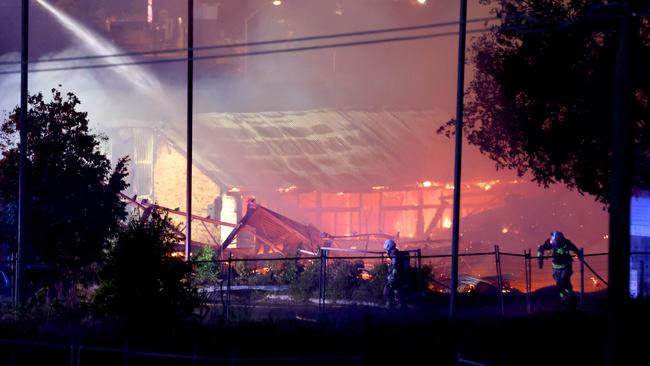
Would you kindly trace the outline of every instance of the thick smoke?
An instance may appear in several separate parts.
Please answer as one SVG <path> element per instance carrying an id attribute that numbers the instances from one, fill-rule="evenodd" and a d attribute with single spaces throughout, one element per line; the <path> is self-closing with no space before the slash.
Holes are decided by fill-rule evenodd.
<path id="1" fill-rule="evenodd" d="M 455 116 L 457 36 L 414 41 L 250 57 L 245 62 L 241 57 L 224 60 L 231 72 L 214 73 L 221 67 L 213 60 L 195 62 L 195 112 L 254 112 L 322 109 L 410 111 L 416 110 L 436 111 L 442 118 L 430 122 L 437 125 Z M 230 22 L 230 38 L 220 38 L 219 34 L 197 35 L 198 45 L 247 41 L 243 35 L 244 21 L 247 17 L 248 42 L 452 21 L 458 18 L 458 1 L 429 1 L 424 7 L 414 1 L 370 0 L 365 1 L 287 0 L 283 6 L 274 7 L 266 1 L 223 0 L 218 21 Z M 606 214 L 592 199 L 559 187 L 550 190 L 523 183 L 517 192 L 503 192 L 498 209 L 460 221 L 466 241 L 481 240 L 491 243 L 500 243 L 510 251 L 533 247 L 552 230 L 563 229 L 572 240 L 594 250 L 605 250 Z M 30 74 L 30 92 L 46 91 L 62 83 L 62 90 L 76 93 L 98 132 L 123 124 L 151 126 L 152 121 L 183 125 L 186 98 L 185 63 L 149 67 L 161 84 L 160 92 L 144 93 L 110 70 L 80 70 Z M 35 33 L 51 32 L 67 39 L 69 45 L 43 56 L 41 59 L 86 55 L 90 50 L 61 26 L 39 29 L 34 23 Z M 19 103 L 19 74 L 0 75 L 0 110 L 9 111 Z M 465 145 L 463 173 L 494 166 L 487 158 L 479 157 L 476 148 Z M 470 6 L 469 18 L 486 16 L 489 10 L 473 2 Z M 432 162 L 447 166 L 448 176 L 435 178 L 444 182 L 453 182 L 453 160 Z M 515 178 L 512 172 L 496 171 L 488 178 L 509 181 Z M 406 34 L 452 32 L 457 30 L 457 24 L 446 27 Z M 453 143 L 437 135 L 431 143 L 453 150 Z M 518 238 L 501 232 L 506 227 L 519 229 Z M 7 52 L 0 56 L 4 60 L 18 60 L 20 55 Z M 413 157 L 429 164 L 435 156 Z M 330 40 L 288 46 L 312 45 L 335 42 Z M 466 82 L 472 78 L 472 67 L 468 64 Z M 271 209 L 288 212 L 291 208 L 278 206 Z M 49 64 L 34 64 L 34 68 L 56 66 Z M 369 38 L 398 36 L 403 34 L 388 34 Z M 472 24 L 469 28 L 482 28 L 485 24 Z M 216 54 L 207 50 L 196 55 Z M 175 142 L 184 149 L 185 140 Z M 469 34 L 468 45 L 474 35 Z"/>

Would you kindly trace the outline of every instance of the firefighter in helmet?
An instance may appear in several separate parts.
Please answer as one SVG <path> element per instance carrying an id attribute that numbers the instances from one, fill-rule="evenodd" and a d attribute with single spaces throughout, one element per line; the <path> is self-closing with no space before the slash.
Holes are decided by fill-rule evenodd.
<path id="1" fill-rule="evenodd" d="M 386 307 L 393 310 L 397 304 L 402 308 L 406 307 L 405 298 L 405 292 L 410 262 L 409 253 L 406 251 L 399 251 L 394 240 L 389 239 L 384 242 L 383 247 L 390 259 L 390 263 L 388 269 L 388 273 L 384 290 L 384 296 L 387 302 Z"/>
<path id="2" fill-rule="evenodd" d="M 543 268 L 544 262 L 544 252 L 550 250 L 552 251 L 551 257 L 552 261 L 553 276 L 561 300 L 573 307 L 575 300 L 570 277 L 573 273 L 572 268 L 572 259 L 570 251 L 576 254 L 581 261 L 583 256 L 580 251 L 570 240 L 566 239 L 563 233 L 559 231 L 553 231 L 550 236 L 543 244 L 539 246 L 537 252 L 539 268 Z"/>

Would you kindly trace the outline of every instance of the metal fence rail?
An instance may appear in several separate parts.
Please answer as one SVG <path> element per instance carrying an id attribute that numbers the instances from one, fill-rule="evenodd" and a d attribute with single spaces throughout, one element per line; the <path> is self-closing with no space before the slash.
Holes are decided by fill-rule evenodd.
<path id="1" fill-rule="evenodd" d="M 298 280 L 309 270 L 315 273 L 315 296 L 319 311 L 324 311 L 330 303 L 357 303 L 382 305 L 382 299 L 376 296 L 382 283 L 373 283 L 369 271 L 385 264 L 391 259 L 382 252 L 324 248 L 315 255 L 301 255 L 290 257 L 266 258 L 235 258 L 232 253 L 225 259 L 203 260 L 192 261 L 194 268 L 209 265 L 220 279 L 202 287 L 202 291 L 211 304 L 223 307 L 223 316 L 226 322 L 231 322 L 233 306 L 241 305 L 243 291 L 264 291 L 281 294 L 271 296 L 287 306 L 297 303 L 287 293 L 294 283 L 277 283 L 277 279 L 272 276 L 264 277 L 263 271 L 275 271 L 292 262 L 303 271 L 296 270 L 294 281 Z M 553 285 L 550 270 L 542 270 L 532 265 L 534 257 L 530 249 L 521 253 L 502 252 L 497 244 L 492 252 L 460 253 L 460 271 L 462 279 L 460 291 L 473 291 L 480 282 L 495 288 L 497 309 L 504 316 L 507 311 L 507 305 L 520 296 L 524 298 L 526 312 L 533 312 L 533 292 L 541 288 Z M 414 293 L 421 294 L 429 291 L 449 293 L 448 265 L 451 254 L 423 254 L 420 249 L 409 251 L 413 275 Z M 578 257 L 577 288 L 579 303 L 585 305 L 586 293 L 603 290 L 608 284 L 607 277 L 601 274 L 606 271 L 607 253 L 586 253 L 581 249 L 582 255 Z M 363 285 L 371 288 L 376 297 L 359 300 L 352 298 L 332 298 L 332 286 L 338 285 L 332 271 L 342 263 L 347 263 L 358 270 L 360 279 L 351 286 Z M 245 305 L 251 308 L 262 305 L 266 297 L 249 297 Z M 10 272 L 15 265 L 15 261 L 0 261 Z M 648 255 L 648 252 L 632 252 L 631 255 Z M 269 283 L 254 283 L 261 278 Z M 309 294 L 305 294 L 306 299 L 310 298 Z M 346 254 L 341 257 L 334 254 Z M 552 256 L 543 256 L 546 260 Z"/>
<path id="2" fill-rule="evenodd" d="M 473 257 L 485 264 L 492 262 L 493 273 L 474 274 L 469 273 L 470 276 L 476 276 L 474 280 L 492 284 L 496 289 L 498 310 L 502 315 L 506 315 L 506 299 L 521 293 L 524 298 L 526 312 L 532 312 L 532 293 L 538 289 L 552 284 L 550 273 L 544 272 L 544 280 L 533 281 L 534 277 L 542 275 L 532 264 L 533 257 L 531 249 L 520 253 L 502 252 L 497 244 L 493 252 L 464 253 L 458 254 L 470 273 L 477 267 L 471 266 L 468 261 Z M 335 300 L 328 300 L 329 288 L 333 279 L 329 269 L 339 261 L 352 262 L 371 263 L 384 264 L 390 259 L 382 252 L 332 248 L 324 248 L 316 255 L 258 259 L 238 258 L 218 259 L 211 261 L 193 261 L 195 265 L 209 263 L 226 265 L 225 277 L 222 281 L 227 300 L 225 306 L 226 322 L 231 320 L 231 297 L 233 283 L 239 283 L 241 279 L 233 278 L 233 265 L 238 263 L 242 265 L 253 264 L 258 267 L 278 262 L 307 262 L 317 269 L 317 301 L 319 311 L 324 311 L 328 303 L 335 303 Z M 452 257 L 448 254 L 433 254 L 423 255 L 420 249 L 409 250 L 411 265 L 416 274 L 417 292 L 421 293 L 427 289 L 438 288 L 440 292 L 449 292 L 448 278 L 434 274 L 445 274 L 445 261 Z M 607 286 L 607 280 L 585 258 L 607 257 L 607 253 L 585 253 L 581 250 L 582 255 L 578 256 L 579 272 L 578 300 L 580 304 L 585 304 L 585 279 L 587 275 L 585 268 L 601 283 Z M 424 278 L 425 269 L 434 273 Z M 349 255 L 335 257 L 334 254 L 344 253 Z M 603 289 L 591 287 L 591 292 Z M 347 299 L 339 299 L 341 303 L 346 303 Z M 545 260 L 553 257 L 543 256 Z"/>

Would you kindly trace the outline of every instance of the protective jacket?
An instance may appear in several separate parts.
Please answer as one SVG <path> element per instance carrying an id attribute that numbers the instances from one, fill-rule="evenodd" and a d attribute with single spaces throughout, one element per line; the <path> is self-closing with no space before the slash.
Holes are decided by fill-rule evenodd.
<path id="1" fill-rule="evenodd" d="M 405 251 L 394 250 L 394 254 L 390 256 L 390 263 L 388 269 L 388 275 L 387 282 L 390 284 L 402 284 L 406 279 L 408 275 L 410 260 L 409 252 Z"/>
<path id="2" fill-rule="evenodd" d="M 537 256 L 541 267 L 543 260 L 544 252 L 548 250 L 552 250 L 552 268 L 556 270 L 570 268 L 573 260 L 569 251 L 571 251 L 580 256 L 581 254 L 577 247 L 568 239 L 562 239 L 557 246 L 553 246 L 549 240 L 547 240 L 541 245 L 538 248 Z"/>

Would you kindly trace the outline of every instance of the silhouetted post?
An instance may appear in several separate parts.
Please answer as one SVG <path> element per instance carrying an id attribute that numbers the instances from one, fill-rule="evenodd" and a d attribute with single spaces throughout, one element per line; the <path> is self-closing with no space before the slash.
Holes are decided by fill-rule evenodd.
<path id="1" fill-rule="evenodd" d="M 229 252 L 227 275 L 226 299 L 226 324 L 229 324 L 230 320 L 230 315 L 231 299 L 230 292 L 231 288 L 232 268 L 232 252 Z"/>
<path id="2" fill-rule="evenodd" d="M 319 290 L 319 311 L 323 311 L 325 306 L 325 302 L 326 282 L 327 251 L 321 249 L 320 267 Z"/>
<path id="3" fill-rule="evenodd" d="M 454 318 L 456 311 L 456 301 L 458 281 L 459 224 L 460 204 L 461 172 L 462 146 L 462 133 L 464 104 L 463 100 L 464 94 L 465 41 L 466 37 L 467 0 L 460 0 L 460 7 L 459 32 L 458 58 L 458 67 L 456 109 L 455 132 L 455 157 L 454 180 L 453 209 L 452 238 L 451 278 L 450 295 L 449 316 Z"/>
<path id="4" fill-rule="evenodd" d="M 498 298 L 501 314 L 502 316 L 505 315 L 504 303 L 503 292 L 502 293 L 503 286 L 501 270 L 501 266 L 500 253 L 499 246 L 495 244 L 495 260 L 497 276 L 498 294 Z"/>
<path id="5" fill-rule="evenodd" d="M 418 289 L 421 294 L 423 290 L 422 276 L 422 272 L 421 255 L 421 249 L 417 249 L 417 260 L 416 265 L 417 263 L 417 271 Z"/>
<path id="6" fill-rule="evenodd" d="M 530 263 L 531 255 L 530 250 L 524 250 L 524 267 L 525 271 L 526 293 L 526 305 L 527 313 L 531 313 L 531 295 L 530 274 L 531 276 L 530 269 Z"/>
<path id="7" fill-rule="evenodd" d="M 11 252 L 10 256 L 10 260 L 11 272 L 13 275 L 12 279 L 11 294 L 12 301 L 15 301 L 16 297 L 16 277 L 15 279 L 17 268 L 16 270 L 17 265 L 16 260 L 16 253 Z"/>
<path id="8" fill-rule="evenodd" d="M 582 305 L 584 301 L 584 281 L 585 277 L 584 270 L 584 248 L 580 248 L 580 304 Z"/>
<path id="9" fill-rule="evenodd" d="M 29 19 L 29 0 L 22 0 L 21 7 L 21 79 L 20 102 L 20 138 L 19 155 L 18 210 L 16 264 L 14 278 L 14 297 L 13 301 L 16 305 L 22 301 L 22 294 L 21 290 L 23 261 L 25 246 L 25 238 L 27 231 L 27 181 L 27 154 L 28 132 L 28 87 Z"/>
<path id="10" fill-rule="evenodd" d="M 626 339 L 623 327 L 629 293 L 630 227 L 631 163 L 632 159 L 630 135 L 629 131 L 630 119 L 627 105 L 631 95 L 629 81 L 631 24 L 630 19 L 630 0 L 623 0 L 619 3 L 622 5 L 617 33 L 617 43 L 613 86 L 611 164 L 609 203 L 609 256 L 608 321 L 606 365 L 619 365 L 628 353 L 624 350 Z"/>
<path id="11" fill-rule="evenodd" d="M 186 219 L 186 232 L 185 255 L 186 262 L 191 260 L 191 233 L 192 211 L 192 178 L 193 126 L 193 30 L 194 26 L 193 5 L 193 0 L 188 0 L 188 45 L 187 78 L 187 124 L 186 129 L 187 139 L 186 172 L 186 204 L 187 208 Z"/>

